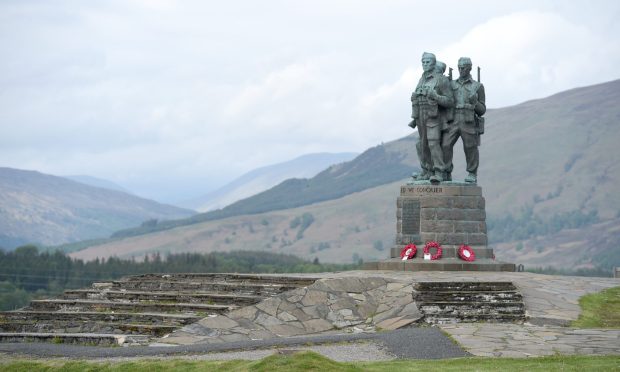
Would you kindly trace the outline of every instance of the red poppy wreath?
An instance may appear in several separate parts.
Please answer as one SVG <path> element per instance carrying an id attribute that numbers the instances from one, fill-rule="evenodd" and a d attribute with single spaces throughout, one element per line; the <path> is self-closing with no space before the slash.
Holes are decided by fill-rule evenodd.
<path id="1" fill-rule="evenodd" d="M 430 259 L 433 260 L 437 260 L 441 258 L 442 256 L 442 249 L 439 243 L 434 241 L 429 241 L 431 242 L 427 242 L 424 248 L 424 253 L 425 255 L 430 254 L 430 250 L 431 248 L 435 248 L 436 249 L 436 253 L 431 255 Z"/>
<path id="2" fill-rule="evenodd" d="M 400 254 L 400 256 L 403 261 L 405 260 L 412 259 L 415 255 L 417 251 L 417 249 L 416 245 L 412 244 L 407 244 L 402 250 Z"/>
<path id="3" fill-rule="evenodd" d="M 462 260 L 466 261 L 471 262 L 475 260 L 475 254 L 471 247 L 467 245 L 461 245 L 458 251 L 458 255 Z"/>

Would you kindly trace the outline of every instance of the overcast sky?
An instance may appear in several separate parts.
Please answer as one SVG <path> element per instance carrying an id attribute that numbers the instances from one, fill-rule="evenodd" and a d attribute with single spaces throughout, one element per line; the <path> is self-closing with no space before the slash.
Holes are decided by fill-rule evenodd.
<path id="1" fill-rule="evenodd" d="M 0 0 L 0 166 L 34 170 L 57 175 L 84 174 L 111 180 L 140 195 L 163 201 L 184 200 L 210 190 L 251 169 L 314 152 L 356 152 L 409 134 L 410 94 L 420 74 L 420 55 L 428 50 L 455 69 L 459 56 L 470 56 L 475 66 L 480 65 L 489 107 L 502 107 L 576 87 L 620 78 L 620 1 L 442 1 L 275 1 L 269 0 L 253 1 L 54 1 Z"/>

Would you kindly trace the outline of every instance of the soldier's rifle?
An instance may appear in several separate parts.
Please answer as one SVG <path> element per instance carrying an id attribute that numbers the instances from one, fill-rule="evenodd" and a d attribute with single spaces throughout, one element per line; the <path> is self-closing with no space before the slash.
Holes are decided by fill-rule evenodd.
<path id="1" fill-rule="evenodd" d="M 477 130 L 480 135 L 484 134 L 484 125 L 485 119 L 479 115 L 475 114 L 476 123 L 477 127 Z M 477 79 L 478 83 L 481 83 L 481 69 L 479 65 L 477 68 Z"/>

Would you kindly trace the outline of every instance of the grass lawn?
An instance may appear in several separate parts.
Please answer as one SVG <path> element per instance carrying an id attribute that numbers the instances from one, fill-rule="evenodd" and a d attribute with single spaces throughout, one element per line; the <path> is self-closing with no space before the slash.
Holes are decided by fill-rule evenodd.
<path id="1" fill-rule="evenodd" d="M 582 309 L 582 312 L 577 320 L 572 322 L 571 326 L 577 328 L 620 328 L 620 287 L 614 287 L 597 293 L 591 294 L 584 296 L 579 299 L 579 303 Z"/>
<path id="2" fill-rule="evenodd" d="M 212 361 L 174 360 L 142 360 L 130 362 L 106 363 L 91 363 L 83 361 L 50 360 L 42 361 L 11 361 L 7 363 L 0 362 L 0 370 L 5 371 L 106 371 L 253 371 L 285 372 L 294 371 L 456 371 L 588 371 L 620 371 L 620 356 L 558 356 L 520 359 L 514 358 L 465 358 L 429 361 L 415 360 L 406 360 L 383 362 L 369 362 L 339 363 L 312 352 L 301 352 L 290 355 L 273 355 L 258 361 Z"/>

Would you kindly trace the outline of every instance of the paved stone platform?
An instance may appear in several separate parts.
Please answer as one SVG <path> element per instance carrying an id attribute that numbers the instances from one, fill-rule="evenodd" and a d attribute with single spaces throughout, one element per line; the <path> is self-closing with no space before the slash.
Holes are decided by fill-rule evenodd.
<path id="1" fill-rule="evenodd" d="M 173 355 L 191 352 L 199 353 L 229 350 L 252 350 L 258 347 L 265 349 L 280 348 L 284 345 L 303 345 L 311 340 L 316 344 L 327 342 L 355 342 L 348 345 L 349 349 L 369 353 L 372 348 L 381 351 L 387 345 L 391 355 L 401 358 L 417 358 L 421 356 L 408 354 L 412 341 L 426 345 L 432 332 L 441 329 L 472 355 L 492 357 L 524 357 L 560 354 L 620 355 L 620 330 L 572 329 L 566 326 L 580 314 L 578 299 L 584 295 L 620 285 L 620 279 L 557 276 L 511 272 L 405 272 L 383 271 L 352 271 L 348 272 L 298 275 L 302 277 L 320 278 L 319 282 L 289 291 L 251 306 L 242 307 L 226 315 L 237 314 L 215 322 L 220 315 L 204 318 L 192 328 L 188 326 L 146 347 L 138 346 L 123 348 L 98 348 L 68 345 L 42 344 L 0 344 L 0 353 L 31 355 L 109 357 L 137 355 Z M 418 310 L 409 299 L 417 283 L 430 282 L 511 282 L 523 297 L 527 318 L 524 324 L 502 323 L 466 323 L 444 324 L 431 327 L 411 327 Z M 372 317 L 370 324 L 361 318 L 369 310 Z M 263 328 L 263 333 L 246 332 L 255 326 Z M 302 307 L 316 309 L 316 315 L 308 314 Z M 312 319 L 303 320 L 300 311 Z M 325 325 L 325 330 L 320 327 L 312 329 L 312 325 Z M 372 344 L 355 343 L 365 339 Z M 387 358 L 378 351 L 376 358 Z M 329 328 L 316 318 L 331 324 Z M 289 307 L 300 302 L 296 310 Z M 404 349 L 396 352 L 395 345 Z M 286 335 L 291 330 L 295 335 Z M 399 328 L 396 332 L 388 329 Z"/>
<path id="2" fill-rule="evenodd" d="M 549 327 L 570 331 L 565 326 L 578 317 L 580 310 L 577 300 L 583 295 L 620 285 L 620 279 L 558 276 L 512 272 L 404 272 L 382 271 L 351 271 L 351 272 L 311 274 L 322 279 L 307 288 L 299 288 L 277 297 L 268 299 L 256 305 L 242 308 L 228 314 L 210 317 L 185 327 L 158 341 L 165 344 L 186 345 L 208 343 L 223 343 L 237 341 L 299 336 L 311 334 L 326 334 L 375 332 L 379 329 L 394 329 L 413 324 L 421 315 L 411 298 L 414 283 L 431 281 L 498 282 L 512 282 L 523 296 L 527 320 L 525 325 L 507 324 L 488 324 L 489 328 L 496 326 L 498 337 L 504 329 L 528 329 L 536 334 Z M 475 331 L 468 332 L 481 324 L 442 325 L 446 332 L 457 335 L 461 332 L 470 338 L 463 338 L 463 346 L 472 349 L 474 353 L 484 353 L 484 338 L 477 345 L 474 340 L 479 338 Z M 531 351 L 537 348 L 535 339 L 523 341 Z M 609 348 L 598 348 L 598 341 L 591 344 L 594 349 L 603 352 Z M 588 339 L 581 337 L 578 342 L 590 343 Z M 612 343 L 612 350 L 620 350 L 619 346 Z M 561 345 L 564 339 L 559 337 L 556 345 Z M 602 331 L 603 336 L 607 341 L 609 333 Z M 508 355 L 508 348 L 504 354 L 499 351 L 492 352 Z M 304 306 L 295 307 L 296 302 Z M 562 346 L 555 346 L 558 351 Z"/>

